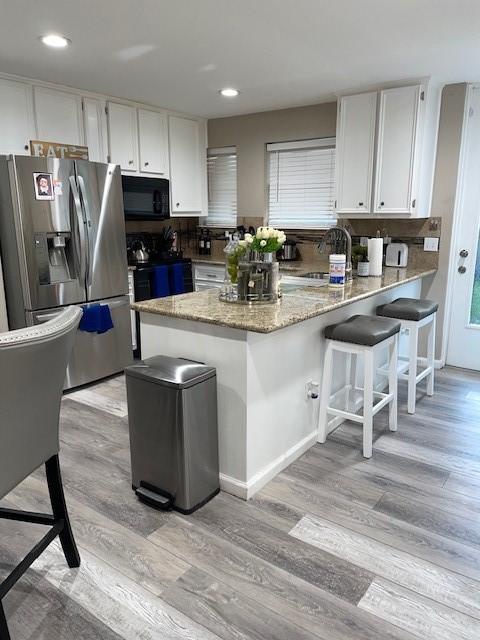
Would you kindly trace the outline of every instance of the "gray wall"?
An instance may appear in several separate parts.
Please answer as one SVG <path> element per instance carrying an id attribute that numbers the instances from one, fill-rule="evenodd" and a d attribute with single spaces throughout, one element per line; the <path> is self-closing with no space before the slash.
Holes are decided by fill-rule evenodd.
<path id="1" fill-rule="evenodd" d="M 311 106 L 263 112 L 248 115 L 208 120 L 208 147 L 237 146 L 237 204 L 239 216 L 248 216 L 263 217 L 266 211 L 265 190 L 266 179 L 265 144 L 271 142 L 278 142 L 335 136 L 336 132 L 336 102 L 330 102 Z"/>
<path id="2" fill-rule="evenodd" d="M 423 294 L 440 303 L 437 319 L 436 358 L 442 358 L 442 338 L 445 322 L 445 297 L 447 281 L 455 199 L 465 99 L 467 85 L 462 83 L 447 86 L 443 89 L 438 140 L 432 206 L 432 215 L 442 217 L 442 230 L 440 244 L 439 263 L 438 270 L 434 277 L 425 282 Z"/>

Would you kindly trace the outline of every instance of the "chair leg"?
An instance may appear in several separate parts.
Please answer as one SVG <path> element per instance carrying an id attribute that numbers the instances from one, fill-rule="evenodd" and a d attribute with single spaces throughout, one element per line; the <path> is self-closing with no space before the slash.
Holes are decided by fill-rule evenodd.
<path id="1" fill-rule="evenodd" d="M 318 436 L 318 441 L 321 443 L 325 443 L 327 437 L 328 423 L 328 414 L 327 410 L 330 399 L 332 372 L 333 350 L 330 341 L 327 341 L 327 345 L 324 364 L 321 390 L 319 415 Z"/>
<path id="2" fill-rule="evenodd" d="M 0 640 L 11 640 L 11 636 L 10 636 L 8 628 L 5 614 L 2 602 L 0 601 Z"/>
<path id="3" fill-rule="evenodd" d="M 416 398 L 416 384 L 417 370 L 418 348 L 418 329 L 414 327 L 409 329 L 409 358 L 408 381 L 408 402 L 407 409 L 409 414 L 415 414 Z"/>
<path id="4" fill-rule="evenodd" d="M 374 365 L 374 355 L 372 351 L 365 351 L 364 358 L 364 384 L 363 429 L 363 456 L 366 458 L 371 458 L 372 454 L 373 434 L 373 387 Z"/>
<path id="5" fill-rule="evenodd" d="M 61 475 L 58 455 L 54 455 L 45 463 L 48 486 L 53 513 L 55 520 L 64 520 L 64 526 L 59 535 L 61 544 L 69 567 L 74 568 L 80 566 L 80 558 L 72 531 L 65 500 Z"/>
<path id="6" fill-rule="evenodd" d="M 394 338 L 394 339 L 389 348 L 389 376 L 388 380 L 389 394 L 392 394 L 393 398 L 389 404 L 389 427 L 390 431 L 397 431 L 397 419 L 398 413 L 397 408 L 398 386 L 398 333 Z"/>
<path id="7" fill-rule="evenodd" d="M 431 371 L 428 377 L 427 386 L 427 396 L 433 396 L 434 392 L 434 360 L 435 344 L 436 322 L 436 314 L 433 314 L 432 320 L 430 324 L 428 337 L 427 358 L 427 366 L 431 367 Z"/>

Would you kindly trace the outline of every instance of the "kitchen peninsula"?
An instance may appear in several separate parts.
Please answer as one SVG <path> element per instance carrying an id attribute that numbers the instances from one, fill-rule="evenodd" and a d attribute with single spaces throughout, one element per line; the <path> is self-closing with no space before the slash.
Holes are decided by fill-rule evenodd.
<path id="1" fill-rule="evenodd" d="M 251 497 L 268 481 L 317 441 L 318 400 L 308 394 L 309 383 L 319 383 L 323 364 L 324 341 L 322 330 L 326 325 L 341 321 L 355 314 L 373 314 L 377 306 L 399 297 L 420 297 L 422 279 L 434 274 L 435 270 L 386 268 L 382 277 L 356 278 L 339 290 L 327 286 L 294 288 L 285 292 L 279 303 L 255 306 L 228 304 L 218 300 L 218 290 L 210 290 L 136 303 L 132 307 L 140 312 L 141 326 L 142 357 L 146 358 L 159 354 L 204 362 L 217 368 L 220 468 L 221 489 L 244 499 Z M 343 387 L 343 367 L 336 364 L 335 389 Z"/>

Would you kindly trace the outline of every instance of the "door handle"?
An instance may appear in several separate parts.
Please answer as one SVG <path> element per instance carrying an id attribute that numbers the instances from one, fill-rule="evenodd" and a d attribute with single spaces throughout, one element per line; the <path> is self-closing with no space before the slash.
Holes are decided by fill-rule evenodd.
<path id="1" fill-rule="evenodd" d="M 469 254 L 468 250 L 464 249 L 462 249 L 459 253 L 460 257 L 465 258 L 467 258 Z"/>
<path id="2" fill-rule="evenodd" d="M 458 271 L 460 274 L 464 274 L 467 270 L 465 266 L 464 267 L 463 265 L 458 267 Z"/>
<path id="3" fill-rule="evenodd" d="M 82 209 L 84 212 L 84 219 L 88 228 L 87 228 L 86 249 L 86 279 L 87 285 L 91 285 L 91 249 L 89 232 L 88 230 L 92 225 L 86 191 L 83 177 L 79 175 L 78 178 L 78 183 L 80 188 Z"/>
<path id="4" fill-rule="evenodd" d="M 75 233 L 75 242 L 74 242 L 76 253 L 76 260 L 79 267 L 79 275 L 83 286 L 86 284 L 86 265 L 85 256 L 83 249 L 85 246 L 85 224 L 86 222 L 84 216 L 77 184 L 74 176 L 70 176 L 69 180 L 77 217 L 77 224 L 76 224 L 78 235 Z"/>

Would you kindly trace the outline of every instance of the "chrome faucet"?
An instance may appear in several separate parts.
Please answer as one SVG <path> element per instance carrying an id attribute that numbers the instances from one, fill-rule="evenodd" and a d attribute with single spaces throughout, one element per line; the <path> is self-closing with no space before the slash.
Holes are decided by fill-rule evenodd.
<path id="1" fill-rule="evenodd" d="M 339 226 L 334 226 L 329 228 L 324 237 L 317 247 L 320 252 L 325 253 L 328 245 L 333 246 L 336 253 L 345 253 L 346 257 L 346 269 L 345 273 L 346 277 L 346 281 L 352 279 L 352 264 L 351 260 L 352 250 L 352 239 L 350 233 L 346 228 Z M 340 244 L 342 248 L 338 248 Z"/>

